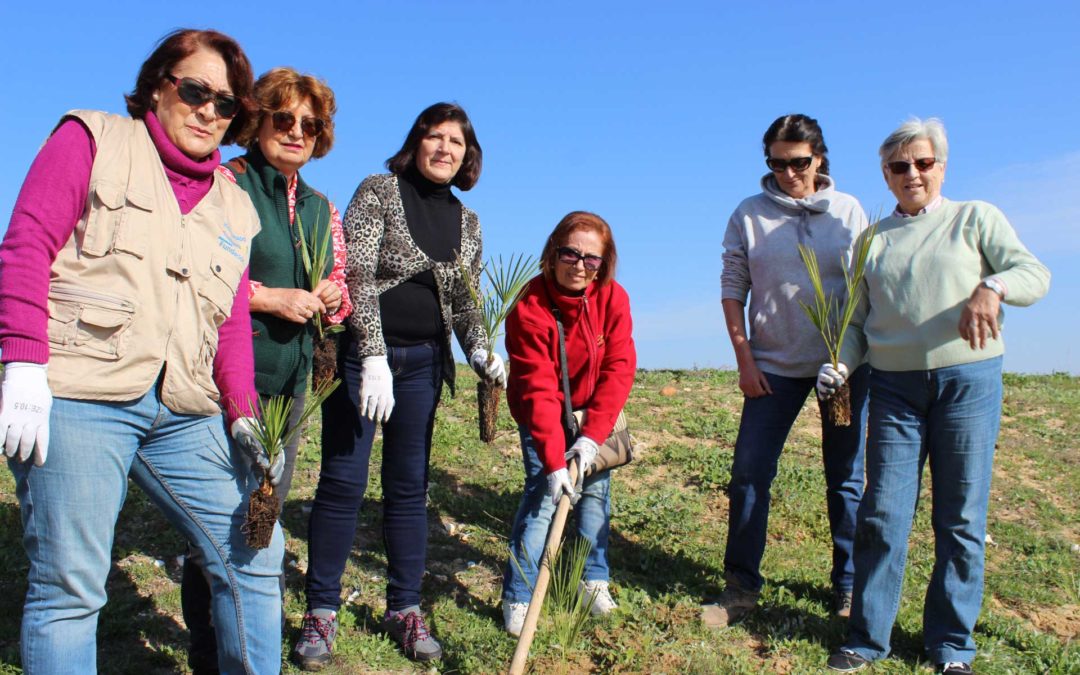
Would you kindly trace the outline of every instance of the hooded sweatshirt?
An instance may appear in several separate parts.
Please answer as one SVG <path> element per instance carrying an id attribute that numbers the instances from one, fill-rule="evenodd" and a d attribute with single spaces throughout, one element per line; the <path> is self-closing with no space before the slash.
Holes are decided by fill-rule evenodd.
<path id="1" fill-rule="evenodd" d="M 828 356 L 823 339 L 800 305 L 813 303 L 813 290 L 797 246 L 802 244 L 815 252 L 820 269 L 824 291 L 841 303 L 846 299 L 843 269 L 850 257 L 855 238 L 867 227 L 867 219 L 859 202 L 850 195 L 836 191 L 832 179 L 825 175 L 818 175 L 822 187 L 806 198 L 796 199 L 782 192 L 771 173 L 761 178 L 762 192 L 741 202 L 730 218 L 723 242 L 722 299 L 735 299 L 745 305 L 749 294 L 748 324 L 751 352 L 760 370 L 785 377 L 813 377 Z"/>

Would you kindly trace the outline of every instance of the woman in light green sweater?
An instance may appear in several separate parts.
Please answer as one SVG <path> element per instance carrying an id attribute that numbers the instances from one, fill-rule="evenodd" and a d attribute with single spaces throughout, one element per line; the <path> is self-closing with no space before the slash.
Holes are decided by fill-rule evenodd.
<path id="1" fill-rule="evenodd" d="M 947 141 L 940 121 L 912 119 L 893 132 L 880 148 L 884 178 L 899 204 L 893 214 L 880 222 L 870 249 L 861 299 L 840 354 L 843 364 L 860 364 L 865 355 L 871 365 L 869 432 L 866 454 L 867 487 L 856 519 L 854 599 L 846 644 L 828 659 L 829 668 L 843 672 L 858 670 L 890 653 L 889 639 L 898 608 L 909 537 L 924 463 L 929 459 L 932 467 L 932 517 L 935 539 L 935 562 L 924 604 L 924 645 L 930 659 L 942 673 L 970 673 L 976 647 L 971 635 L 982 601 L 986 520 L 993 456 L 1001 414 L 1002 304 L 1029 306 L 1048 292 L 1050 273 L 1023 245 L 1001 211 L 986 202 L 951 202 L 940 195 L 947 159 Z M 842 383 L 846 370 L 825 364 L 819 373 L 818 388 L 831 391 Z"/>

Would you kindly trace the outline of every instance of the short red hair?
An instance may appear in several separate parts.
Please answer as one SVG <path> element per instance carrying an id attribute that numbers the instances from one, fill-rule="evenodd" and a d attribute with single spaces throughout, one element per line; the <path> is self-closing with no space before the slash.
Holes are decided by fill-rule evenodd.
<path id="1" fill-rule="evenodd" d="M 617 260 L 617 252 L 611 229 L 606 221 L 594 213 L 583 211 L 575 211 L 564 216 L 549 236 L 544 246 L 540 261 L 541 271 L 546 279 L 553 280 L 554 268 L 558 256 L 557 249 L 565 245 L 574 231 L 593 231 L 600 237 L 603 247 L 603 262 L 594 281 L 601 286 L 607 285 L 614 278 Z"/>

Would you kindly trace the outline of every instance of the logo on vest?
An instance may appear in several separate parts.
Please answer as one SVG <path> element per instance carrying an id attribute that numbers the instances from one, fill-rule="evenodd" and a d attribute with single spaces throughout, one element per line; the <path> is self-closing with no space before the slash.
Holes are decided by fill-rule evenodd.
<path id="1" fill-rule="evenodd" d="M 226 221 L 223 225 L 224 232 L 220 235 L 218 241 L 220 248 L 240 262 L 246 262 L 246 247 L 247 237 L 239 234 L 233 231 Z"/>

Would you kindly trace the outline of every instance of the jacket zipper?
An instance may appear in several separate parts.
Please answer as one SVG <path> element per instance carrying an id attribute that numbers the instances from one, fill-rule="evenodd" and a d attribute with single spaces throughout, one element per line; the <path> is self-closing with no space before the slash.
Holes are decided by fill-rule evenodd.
<path id="1" fill-rule="evenodd" d="M 50 290 L 49 296 L 62 300 L 89 302 L 98 306 L 133 313 L 136 307 L 133 302 L 90 290 L 65 284 L 54 284 Z"/>

